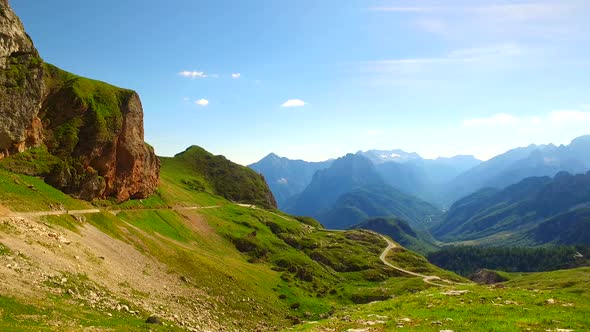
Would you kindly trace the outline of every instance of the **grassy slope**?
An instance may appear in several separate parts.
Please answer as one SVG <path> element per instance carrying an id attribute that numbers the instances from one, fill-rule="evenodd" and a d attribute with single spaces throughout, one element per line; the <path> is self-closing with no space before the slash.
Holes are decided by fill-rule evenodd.
<path id="1" fill-rule="evenodd" d="M 461 286 L 456 289 L 467 290 L 467 294 L 451 296 L 443 294 L 443 290 L 434 288 L 414 293 L 409 293 L 390 300 L 366 305 L 361 307 L 349 307 L 334 314 L 337 318 L 299 326 L 296 330 L 309 331 L 333 329 L 339 331 L 370 326 L 372 331 L 391 331 L 402 325 L 409 331 L 437 331 L 442 330 L 465 331 L 545 331 L 561 329 L 570 329 L 574 331 L 587 331 L 590 327 L 588 316 L 590 309 L 590 292 L 588 286 L 590 282 L 590 267 L 578 269 L 539 273 L 525 275 L 511 274 L 512 279 L 502 287 L 484 286 Z"/>
<path id="2" fill-rule="evenodd" d="M 215 156 L 198 146 L 193 146 L 171 158 L 161 158 L 164 168 L 169 170 L 167 179 L 172 180 L 175 185 L 191 189 L 197 192 L 205 192 L 215 194 L 236 202 L 252 204 L 268 208 L 276 208 L 276 203 L 270 190 L 263 177 L 249 168 L 234 163 L 221 156 Z"/>
<path id="3" fill-rule="evenodd" d="M 178 182 L 180 168 L 165 168 L 162 172 L 162 184 L 157 194 L 147 199 L 116 205 L 111 202 L 100 202 L 109 209 L 124 209 L 117 216 L 107 213 L 87 215 L 87 222 L 112 237 L 134 245 L 138 250 L 164 264 L 171 275 L 185 278 L 192 288 L 204 290 L 210 295 L 220 322 L 229 327 L 238 319 L 243 330 L 254 330 L 257 323 L 263 321 L 275 326 L 287 326 L 294 320 L 320 320 L 318 324 L 307 324 L 296 327 L 302 330 L 365 328 L 370 322 L 376 330 L 389 330 L 397 325 L 397 319 L 409 317 L 412 321 L 402 323 L 416 331 L 440 330 L 430 322 L 441 321 L 443 329 L 479 331 L 514 331 L 527 328 L 572 328 L 582 330 L 587 327 L 584 312 L 588 313 L 588 269 L 576 270 L 574 275 L 559 271 L 552 274 L 512 275 L 505 289 L 476 286 L 459 286 L 470 293 L 457 297 L 440 294 L 442 289 L 427 285 L 419 278 L 405 276 L 384 266 L 377 258 L 386 245 L 380 238 L 364 232 L 329 232 L 309 226 L 276 212 L 237 206 L 221 198 Z M 109 317 L 99 310 L 88 308 L 78 311 L 67 296 L 52 294 L 42 301 L 6 294 L 0 287 L 0 330 L 56 330 L 46 322 L 70 322 L 72 331 L 79 326 L 135 330 L 147 329 L 142 318 L 118 312 Z M 53 189 L 36 178 L 0 171 L 1 204 L 17 210 L 48 209 L 49 204 L 62 204 L 68 208 L 87 208 L 88 204 L 73 199 Z M 438 275 L 446 279 L 463 280 L 426 262 L 422 257 L 399 247 L 388 256 L 389 262 L 421 273 Z M 52 217 L 43 219 L 53 229 L 67 228 L 80 231 L 84 224 L 72 221 L 71 217 Z M 176 211 L 166 207 L 178 205 L 191 206 L 219 206 L 212 209 Z M 548 298 L 556 298 L 558 305 L 549 306 L 544 304 Z M 41 313 L 27 320 L 33 309 Z M 0 255 L 10 252 L 10 248 L 3 246 Z M 333 319 L 321 319 L 334 312 Z M 141 293 L 143 289 L 133 289 L 133 293 Z M 504 303 L 515 300 L 519 305 Z M 144 318 L 150 312 L 142 312 Z M 33 183 L 35 190 L 28 188 Z M 381 302 L 364 304 L 376 300 Z"/>
<path id="4" fill-rule="evenodd" d="M 157 193 L 148 199 L 132 201 L 117 205 L 109 201 L 96 202 L 103 208 L 122 211 L 115 216 L 109 213 L 86 215 L 86 222 L 113 238 L 132 244 L 139 250 L 165 264 L 170 274 L 184 277 L 197 288 L 205 289 L 211 297 L 224 299 L 216 303 L 222 323 L 232 327 L 232 320 L 238 317 L 244 329 L 253 329 L 260 320 L 279 327 L 299 319 L 319 319 L 337 307 L 385 299 L 411 290 L 428 288 L 419 278 L 406 277 L 382 264 L 377 258 L 386 245 L 384 241 L 375 235 L 361 231 L 343 232 L 327 232 L 277 212 L 238 206 L 222 198 L 194 188 L 180 180 L 181 166 L 165 167 L 162 172 L 162 184 Z M 50 210 L 50 205 L 72 209 L 93 208 L 87 203 L 73 199 L 54 189 L 37 178 L 0 171 L 0 204 L 17 211 Z M 144 326 L 139 318 L 119 317 L 109 318 L 97 310 L 87 309 L 77 313 L 63 302 L 69 299 L 58 296 L 49 297 L 47 301 L 33 301 L 11 295 L 0 299 L 7 303 L 0 324 L 0 329 L 10 329 L 20 325 L 17 318 L 23 315 L 33 307 L 43 311 L 51 311 L 55 320 L 71 320 L 76 324 L 84 326 L 92 325 L 102 327 L 131 325 Z M 56 229 L 65 228 L 79 232 L 85 225 L 68 216 L 56 217 L 42 217 L 46 225 Z M 215 208 L 196 210 L 172 210 L 171 206 L 215 206 Z M 33 327 L 43 328 L 44 320 L 40 318 L 26 323 Z M 189 177 L 199 178 L 199 174 L 190 171 Z M 4 236 L 11 236 L 6 230 L 0 229 Z M 249 298 L 254 302 L 243 302 Z"/>

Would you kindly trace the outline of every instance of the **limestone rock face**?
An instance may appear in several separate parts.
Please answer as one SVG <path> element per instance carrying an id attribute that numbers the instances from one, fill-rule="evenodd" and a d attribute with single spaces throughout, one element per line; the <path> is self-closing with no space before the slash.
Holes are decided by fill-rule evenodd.
<path id="1" fill-rule="evenodd" d="M 45 149 L 53 156 L 50 169 L 37 176 L 43 176 L 48 183 L 63 191 L 86 200 L 113 197 L 118 201 L 134 198 L 144 198 L 151 194 L 158 185 L 160 163 L 152 148 L 144 143 L 143 120 L 143 109 L 137 93 L 71 74 L 43 62 L 19 19 L 9 7 L 7 0 L 0 0 L 0 160 L 33 147 Z"/>
<path id="2" fill-rule="evenodd" d="M 19 19 L 10 8 L 6 0 L 1 0 L 0 5 L 0 136 L 0 159 L 12 153 L 21 152 L 30 147 L 40 145 L 42 140 L 42 132 L 41 123 L 37 115 L 41 107 L 41 103 L 45 93 L 43 64 L 30 38 L 25 32 L 23 25 Z"/>

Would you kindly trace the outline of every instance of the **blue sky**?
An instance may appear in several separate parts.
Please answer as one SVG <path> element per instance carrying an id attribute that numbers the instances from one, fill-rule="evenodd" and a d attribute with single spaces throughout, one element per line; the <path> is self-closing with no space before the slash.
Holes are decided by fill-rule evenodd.
<path id="1" fill-rule="evenodd" d="M 469 154 L 486 159 L 514 147 L 545 143 L 566 144 L 574 137 L 590 133 L 590 0 L 510 1 L 310 0 L 171 0 L 166 2 L 150 0 L 55 1 L 10 0 L 45 60 L 69 71 L 139 91 L 144 106 L 146 139 L 160 155 L 173 155 L 194 144 L 243 164 L 251 163 L 271 152 L 291 158 L 322 160 L 361 150 L 399 148 L 429 157 Z"/>

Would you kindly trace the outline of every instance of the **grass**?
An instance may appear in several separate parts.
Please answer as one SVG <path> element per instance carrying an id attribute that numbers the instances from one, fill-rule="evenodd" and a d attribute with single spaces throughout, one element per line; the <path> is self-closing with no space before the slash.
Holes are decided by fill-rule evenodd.
<path id="1" fill-rule="evenodd" d="M 121 107 L 132 95 L 133 91 L 116 87 L 106 83 L 81 77 L 61 70 L 49 64 L 45 64 L 47 85 L 53 93 L 49 97 L 45 110 L 46 114 L 45 118 L 53 121 L 47 125 L 53 131 L 48 144 L 51 152 L 63 158 L 70 156 L 79 144 L 90 145 L 103 144 L 111 140 L 122 128 L 123 118 Z M 68 107 L 73 108 L 77 107 L 86 110 L 81 114 L 72 108 L 69 113 L 64 108 L 64 100 L 68 101 Z M 86 131 L 84 142 L 80 142 L 79 134 L 82 129 Z"/>
<path id="2" fill-rule="evenodd" d="M 14 211 L 19 211 L 24 212 L 28 211 L 51 210 L 52 208 L 60 208 L 72 210 L 77 209 L 86 209 L 91 207 L 88 203 L 75 199 L 48 185 L 41 179 L 34 177 L 14 173 L 0 169 L 0 204 L 9 207 Z"/>
<path id="3" fill-rule="evenodd" d="M 78 331 L 85 328 L 123 331 L 183 331 L 181 329 L 171 326 L 147 325 L 144 319 L 115 311 L 111 312 L 111 316 L 106 315 L 104 311 L 74 305 L 67 299 L 55 296 L 44 299 L 29 299 L 25 301 L 11 297 L 0 296 L 0 330 L 7 331 Z"/>
<path id="4" fill-rule="evenodd" d="M 270 190 L 263 177 L 247 167 L 236 164 L 221 156 L 215 156 L 201 148 L 196 146 L 191 146 L 185 151 L 172 158 L 161 158 L 163 171 L 180 186 L 191 191 L 212 193 L 223 197 L 229 200 L 241 203 L 253 204 L 267 208 L 276 208 L 276 203 Z"/>
<path id="5" fill-rule="evenodd" d="M 469 292 L 458 296 L 444 295 L 442 289 L 432 288 L 413 293 L 403 294 L 393 299 L 358 307 L 350 307 L 336 312 L 335 316 L 340 319 L 325 320 L 317 323 L 298 326 L 297 331 L 312 331 L 331 328 L 341 330 L 366 326 L 367 322 L 382 321 L 373 327 L 374 331 L 391 331 L 399 328 L 397 324 L 402 324 L 406 330 L 419 331 L 453 330 L 458 331 L 539 331 L 562 329 L 571 329 L 577 331 L 584 331 L 590 329 L 590 322 L 587 315 L 590 311 L 589 292 L 590 268 L 579 269 L 521 275 L 515 275 L 512 280 L 506 283 L 504 288 L 483 286 L 462 286 L 458 288 Z"/>

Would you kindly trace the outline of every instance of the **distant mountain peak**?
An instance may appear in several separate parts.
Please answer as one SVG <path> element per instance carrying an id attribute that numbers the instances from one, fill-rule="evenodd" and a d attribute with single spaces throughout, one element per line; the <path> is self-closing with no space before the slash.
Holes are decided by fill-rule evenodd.
<path id="1" fill-rule="evenodd" d="M 273 160 L 279 159 L 283 158 L 281 157 L 276 154 L 272 152 L 270 153 L 261 160 Z"/>

